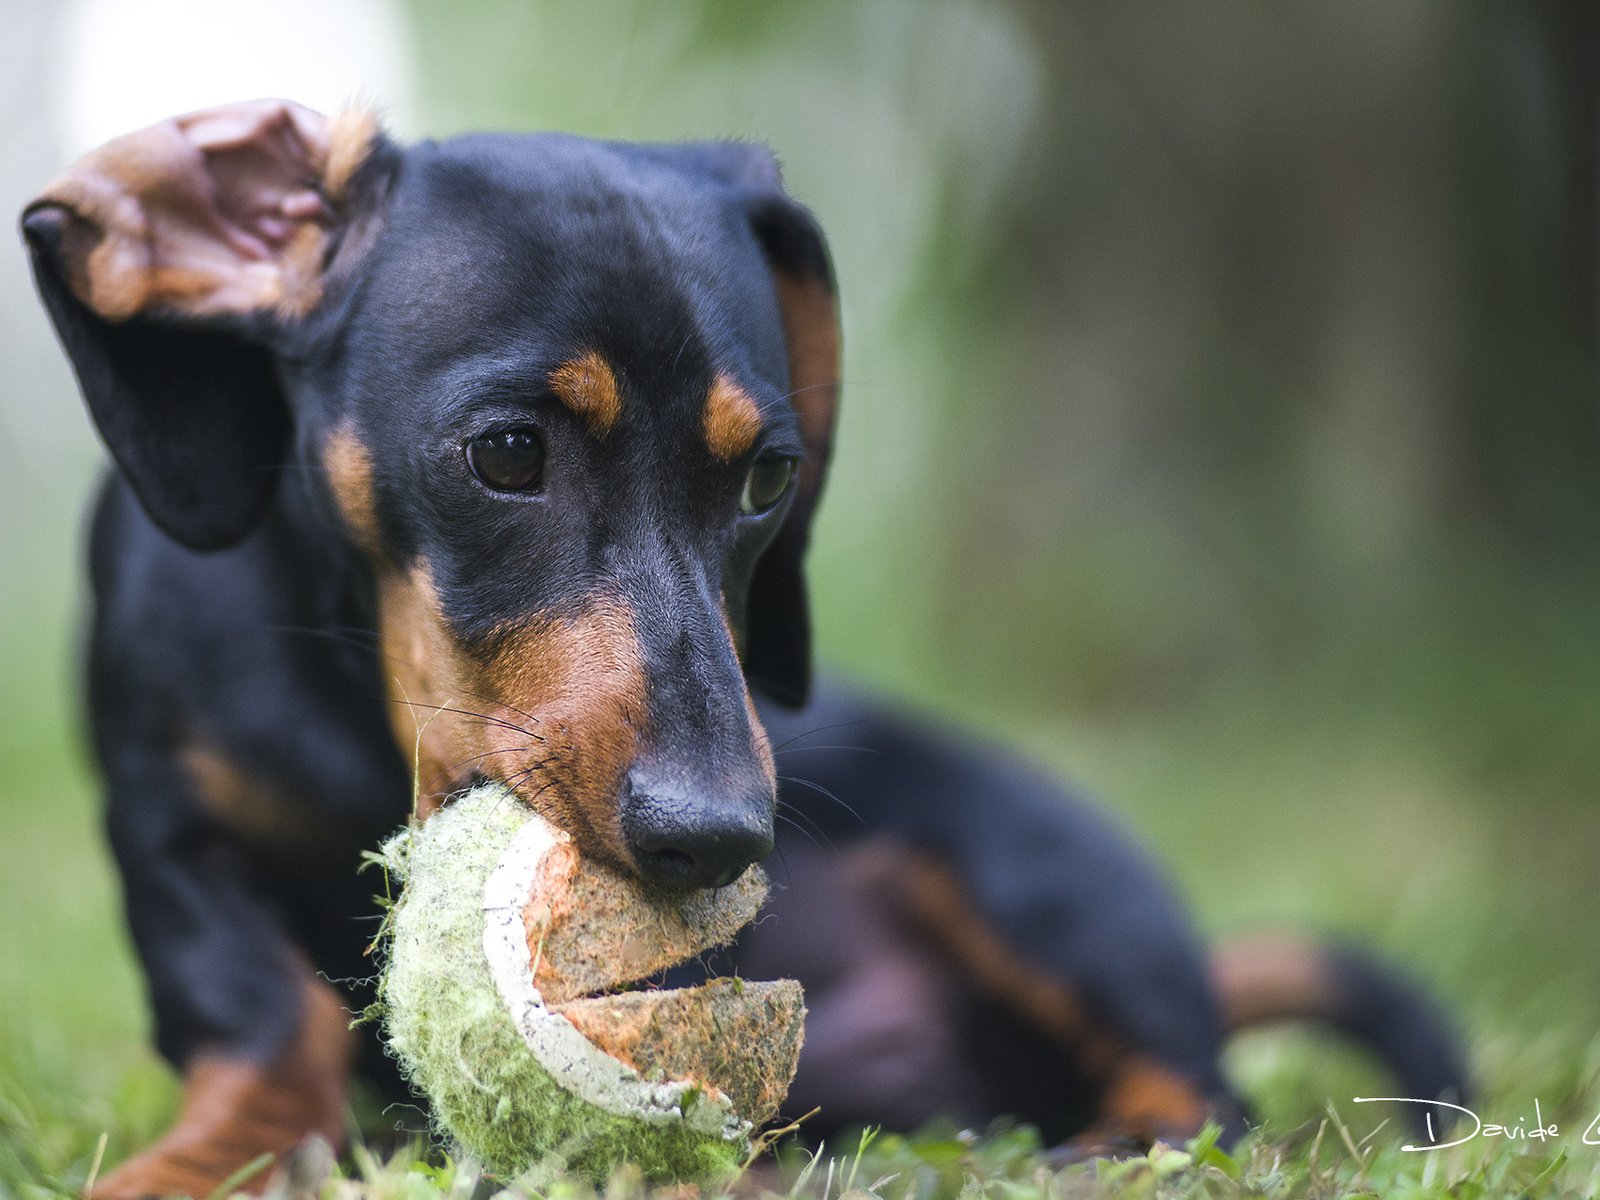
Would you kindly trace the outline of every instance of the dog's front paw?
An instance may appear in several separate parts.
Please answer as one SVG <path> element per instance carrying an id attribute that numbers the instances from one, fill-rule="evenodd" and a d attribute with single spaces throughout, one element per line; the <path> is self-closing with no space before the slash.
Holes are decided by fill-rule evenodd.
<path id="1" fill-rule="evenodd" d="M 265 1063 L 219 1054 L 201 1054 L 185 1069 L 183 1103 L 175 1124 L 158 1142 L 114 1169 L 93 1187 L 89 1200 L 143 1200 L 150 1197 L 187 1196 L 204 1200 L 226 1182 L 231 1191 L 259 1192 L 273 1175 L 273 1168 L 310 1141 L 338 1147 L 343 1142 L 346 1099 L 352 1045 L 348 1018 L 337 995 L 319 981 L 307 986 L 307 1003 L 299 1034 L 274 1063 Z"/>
<path id="2" fill-rule="evenodd" d="M 342 1105 L 308 1104 L 280 1089 L 253 1087 L 244 1092 L 245 1105 L 227 1103 L 242 1098 L 238 1093 L 230 1097 L 192 1084 L 186 1088 L 184 1109 L 174 1127 L 152 1146 L 131 1158 L 94 1184 L 89 1200 L 148 1200 L 155 1197 L 186 1196 L 205 1200 L 226 1182 L 230 1191 L 260 1192 L 281 1166 L 292 1168 L 303 1157 L 322 1162 L 329 1160 L 342 1132 Z"/>

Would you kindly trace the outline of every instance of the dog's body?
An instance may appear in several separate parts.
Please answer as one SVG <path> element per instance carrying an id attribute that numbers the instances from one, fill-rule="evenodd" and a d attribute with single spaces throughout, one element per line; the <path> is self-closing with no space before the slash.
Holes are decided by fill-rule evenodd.
<path id="1" fill-rule="evenodd" d="M 1412 1000 L 1325 956 L 1237 958 L 1218 989 L 1180 908 L 1150 865 L 1087 809 L 998 755 L 969 752 L 833 690 L 799 712 L 754 702 L 746 684 L 792 706 L 809 691 L 809 641 L 800 562 L 828 451 L 837 394 L 837 320 L 826 250 L 811 217 L 784 194 L 769 155 L 751 146 L 631 147 L 556 137 L 475 137 L 401 150 L 366 125 L 269 102 L 195 114 L 111 144 L 54 184 L 24 215 L 39 285 L 120 472 L 102 498 L 93 530 L 92 713 L 131 928 L 150 983 L 159 1048 L 185 1075 L 185 1108 L 169 1137 L 107 1178 L 102 1194 L 205 1193 L 242 1163 L 318 1132 L 337 1141 L 352 1069 L 393 1082 L 387 1060 L 345 1026 L 367 997 L 372 882 L 355 874 L 362 849 L 480 775 L 504 779 L 597 854 L 667 886 L 717 886 L 773 849 L 774 909 L 731 953 L 749 975 L 799 977 L 813 1009 L 792 1108 L 821 1104 L 826 1124 L 1022 1115 L 1056 1138 L 1175 1137 L 1240 1115 L 1216 1068 L 1224 1027 L 1236 1018 L 1315 1010 L 1394 1050 L 1419 1096 L 1460 1085 L 1450 1049 Z M 1241 997 L 1277 990 L 1251 1011 Z"/>

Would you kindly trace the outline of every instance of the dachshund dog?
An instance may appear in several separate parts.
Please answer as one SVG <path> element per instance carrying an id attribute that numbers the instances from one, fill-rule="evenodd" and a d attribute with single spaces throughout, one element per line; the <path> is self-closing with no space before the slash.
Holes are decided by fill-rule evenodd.
<path id="1" fill-rule="evenodd" d="M 1358 956 L 1287 942 L 1208 961 L 1160 875 L 1091 809 L 995 752 L 971 748 L 829 686 L 813 702 L 803 557 L 836 423 L 840 342 L 834 278 L 819 225 L 785 191 L 771 153 L 750 143 L 631 145 L 556 135 L 477 135 L 401 147 L 360 112 L 330 118 L 275 100 L 184 115 L 112 142 L 71 166 L 22 215 L 38 287 L 116 468 L 93 515 L 89 705 L 129 924 L 149 988 L 159 1050 L 183 1076 L 183 1104 L 171 1132 L 99 1183 L 101 1198 L 208 1192 L 243 1164 L 318 1134 L 338 1143 L 355 1074 L 397 1087 L 391 1063 L 348 1019 L 370 999 L 371 882 L 356 874 L 362 850 L 482 777 L 503 780 L 596 856 L 664 887 L 719 887 L 775 849 L 773 913 L 727 954 L 734 969 L 801 979 L 813 1010 L 791 1108 L 823 1107 L 823 1128 L 863 1121 L 910 1127 L 941 1112 L 971 1123 L 1009 1112 L 1086 1146 L 1177 1136 L 1243 1119 L 1216 1066 L 1227 1028 L 1277 1015 L 1317 1015 L 1375 1042 L 1419 1098 L 1462 1087 L 1455 1052 L 1425 1003 Z M 806 836 L 774 838 L 780 802 Z"/>

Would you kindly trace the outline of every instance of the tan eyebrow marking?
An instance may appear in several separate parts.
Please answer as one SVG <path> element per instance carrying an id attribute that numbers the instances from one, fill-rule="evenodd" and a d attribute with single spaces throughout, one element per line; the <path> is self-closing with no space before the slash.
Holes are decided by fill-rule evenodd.
<path id="1" fill-rule="evenodd" d="M 343 519 L 362 547 L 375 552 L 380 546 L 379 526 L 374 499 L 373 464 L 370 453 L 355 432 L 353 424 L 346 422 L 334 430 L 325 443 L 323 453 L 330 489 Z"/>
<path id="2" fill-rule="evenodd" d="M 754 398 L 726 375 L 718 375 L 708 394 L 703 411 L 703 430 L 706 443 L 714 456 L 726 463 L 750 450 L 761 428 L 760 412 Z"/>
<path id="3" fill-rule="evenodd" d="M 549 383 L 556 396 L 572 411 L 585 420 L 596 435 L 603 437 L 609 432 L 621 415 L 621 398 L 615 375 L 610 366 L 597 352 L 590 351 L 559 366 L 549 375 Z"/>

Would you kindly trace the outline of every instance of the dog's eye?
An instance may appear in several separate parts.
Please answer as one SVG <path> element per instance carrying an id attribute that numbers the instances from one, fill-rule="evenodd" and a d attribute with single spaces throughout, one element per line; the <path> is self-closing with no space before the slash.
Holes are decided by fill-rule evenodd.
<path id="1" fill-rule="evenodd" d="M 466 453 L 470 467 L 476 477 L 491 489 L 503 492 L 526 492 L 536 490 L 543 481 L 546 452 L 543 439 L 536 430 L 525 426 L 476 436 L 467 443 Z"/>
<path id="2" fill-rule="evenodd" d="M 755 460 L 747 475 L 740 501 L 740 511 L 747 515 L 756 515 L 767 511 L 779 502 L 788 490 L 794 474 L 796 463 L 795 458 L 784 456 L 768 456 Z"/>

